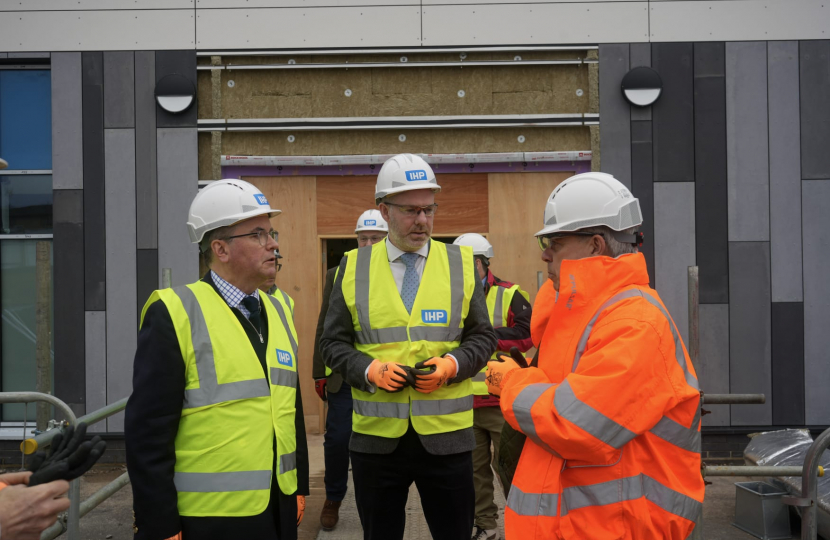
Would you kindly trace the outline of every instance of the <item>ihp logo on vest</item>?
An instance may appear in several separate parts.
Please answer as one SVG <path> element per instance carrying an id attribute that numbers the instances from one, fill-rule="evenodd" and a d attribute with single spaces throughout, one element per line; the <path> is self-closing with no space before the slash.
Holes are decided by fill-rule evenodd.
<path id="1" fill-rule="evenodd" d="M 263 194 L 255 194 L 254 196 L 259 205 L 267 205 L 269 204 L 266 198 Z"/>
<path id="2" fill-rule="evenodd" d="M 375 220 L 364 220 L 364 225 L 367 226 L 375 226 L 377 223 L 377 221 Z"/>
<path id="3" fill-rule="evenodd" d="M 427 323 L 446 323 L 448 319 L 447 318 L 447 312 L 444 310 L 422 310 L 422 322 Z"/>
<path id="4" fill-rule="evenodd" d="M 427 174 L 425 170 L 412 170 L 410 171 L 405 171 L 407 181 L 423 181 L 427 180 Z"/>
<path id="5" fill-rule="evenodd" d="M 289 367 L 293 367 L 293 361 L 291 353 L 283 350 L 277 349 L 276 352 L 277 356 L 277 360 L 279 364 Z"/>

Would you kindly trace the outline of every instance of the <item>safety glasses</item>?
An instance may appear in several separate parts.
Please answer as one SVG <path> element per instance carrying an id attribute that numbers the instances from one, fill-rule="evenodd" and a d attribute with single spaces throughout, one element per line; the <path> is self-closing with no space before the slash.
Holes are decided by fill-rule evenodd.
<path id="1" fill-rule="evenodd" d="M 588 236 L 588 237 L 597 235 L 602 236 L 600 233 L 584 232 L 577 232 L 554 233 L 537 237 L 537 242 L 541 250 L 544 251 L 552 246 L 553 242 L 558 239 L 570 236 Z"/>

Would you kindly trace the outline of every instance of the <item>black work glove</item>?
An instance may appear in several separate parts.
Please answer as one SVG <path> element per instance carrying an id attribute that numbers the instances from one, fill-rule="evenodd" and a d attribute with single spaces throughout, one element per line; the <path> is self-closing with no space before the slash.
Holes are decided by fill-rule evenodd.
<path id="1" fill-rule="evenodd" d="M 84 441 L 87 428 L 86 423 L 80 423 L 77 427 L 69 426 L 64 433 L 59 433 L 53 438 L 49 454 L 44 451 L 38 451 L 30 462 L 28 469 L 33 473 L 29 480 L 29 487 L 61 479 L 71 481 L 81 476 L 95 464 L 106 448 L 106 444 L 98 435 L 89 441 Z"/>

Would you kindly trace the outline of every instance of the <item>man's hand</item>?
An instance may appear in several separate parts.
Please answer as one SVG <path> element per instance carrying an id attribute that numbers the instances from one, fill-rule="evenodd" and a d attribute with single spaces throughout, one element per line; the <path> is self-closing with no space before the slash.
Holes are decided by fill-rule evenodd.
<path id="1" fill-rule="evenodd" d="M 297 506 L 298 510 L 297 519 L 297 526 L 299 527 L 303 519 L 306 506 L 305 496 L 301 495 L 297 495 Z"/>
<path id="2" fill-rule="evenodd" d="M 401 391 L 410 384 L 407 374 L 402 365 L 392 362 L 383 362 L 375 358 L 370 365 L 367 375 L 370 383 L 389 392 L 397 392 Z"/>
<path id="3" fill-rule="evenodd" d="M 504 377 L 510 372 L 514 370 L 528 367 L 529 363 L 516 347 L 512 347 L 510 351 L 510 355 L 504 354 L 498 354 L 497 358 L 488 362 L 485 378 L 489 393 L 496 396 L 500 396 Z"/>
<path id="4" fill-rule="evenodd" d="M 417 363 L 415 369 L 427 369 L 431 366 L 435 366 L 433 371 L 428 374 L 417 374 L 415 389 L 422 393 L 428 394 L 437 390 L 443 386 L 448 380 L 454 377 L 457 373 L 456 363 L 452 358 L 442 357 L 434 357 L 426 361 Z"/>
<path id="5" fill-rule="evenodd" d="M 42 531 L 55 523 L 58 513 L 65 511 L 69 508 L 69 500 L 64 496 L 69 488 L 68 482 L 61 480 L 51 482 L 33 487 L 27 487 L 30 472 L 0 475 L 0 482 L 9 485 L 0 491 L 0 528 L 3 540 L 39 540 Z"/>
<path id="6" fill-rule="evenodd" d="M 327 401 L 326 387 L 327 383 L 327 378 L 320 378 L 314 379 L 315 387 L 315 391 L 322 401 Z"/>

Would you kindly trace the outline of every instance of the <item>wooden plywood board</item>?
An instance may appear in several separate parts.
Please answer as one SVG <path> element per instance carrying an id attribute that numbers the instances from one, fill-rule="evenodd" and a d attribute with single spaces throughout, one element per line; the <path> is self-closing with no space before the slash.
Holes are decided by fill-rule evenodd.
<path id="1" fill-rule="evenodd" d="M 208 132 L 200 132 L 198 135 L 198 176 L 199 180 L 205 180 L 212 179 L 212 155 L 211 147 L 212 139 L 212 134 Z"/>
<path id="2" fill-rule="evenodd" d="M 317 201 L 316 206 L 316 230 L 319 235 L 342 235 L 353 234 L 357 219 L 363 211 L 374 208 L 375 176 L 351 176 L 345 177 L 323 176 L 317 177 L 316 184 Z"/>
<path id="3" fill-rule="evenodd" d="M 486 174 L 439 174 L 435 177 L 442 189 L 436 196 L 436 202 L 440 205 L 434 221 L 433 235 L 455 235 L 470 232 L 487 233 L 489 229 L 489 191 L 488 178 Z"/>
<path id="4" fill-rule="evenodd" d="M 321 285 L 317 272 L 312 270 L 318 267 L 316 220 L 317 211 L 315 178 L 310 176 L 289 177 L 245 177 L 244 179 L 258 187 L 274 207 L 282 209 L 284 213 L 272 219 L 272 226 L 280 232 L 280 253 L 284 256 L 282 269 L 277 276 L 276 284 L 291 296 L 295 303 L 294 319 L 299 341 L 298 368 L 304 411 L 311 416 L 318 410 L 318 398 L 314 390 L 312 375 L 312 359 L 318 311 L 318 289 Z"/>
<path id="5" fill-rule="evenodd" d="M 548 172 L 544 173 L 489 173 L 489 232 L 488 239 L 495 249 L 491 268 L 499 278 L 517 283 L 530 294 L 532 304 L 537 291 L 537 272 L 542 271 L 546 278 L 546 265 L 541 259 L 541 252 L 533 235 L 542 227 L 542 214 L 545 202 L 553 189 L 575 172 Z"/>

